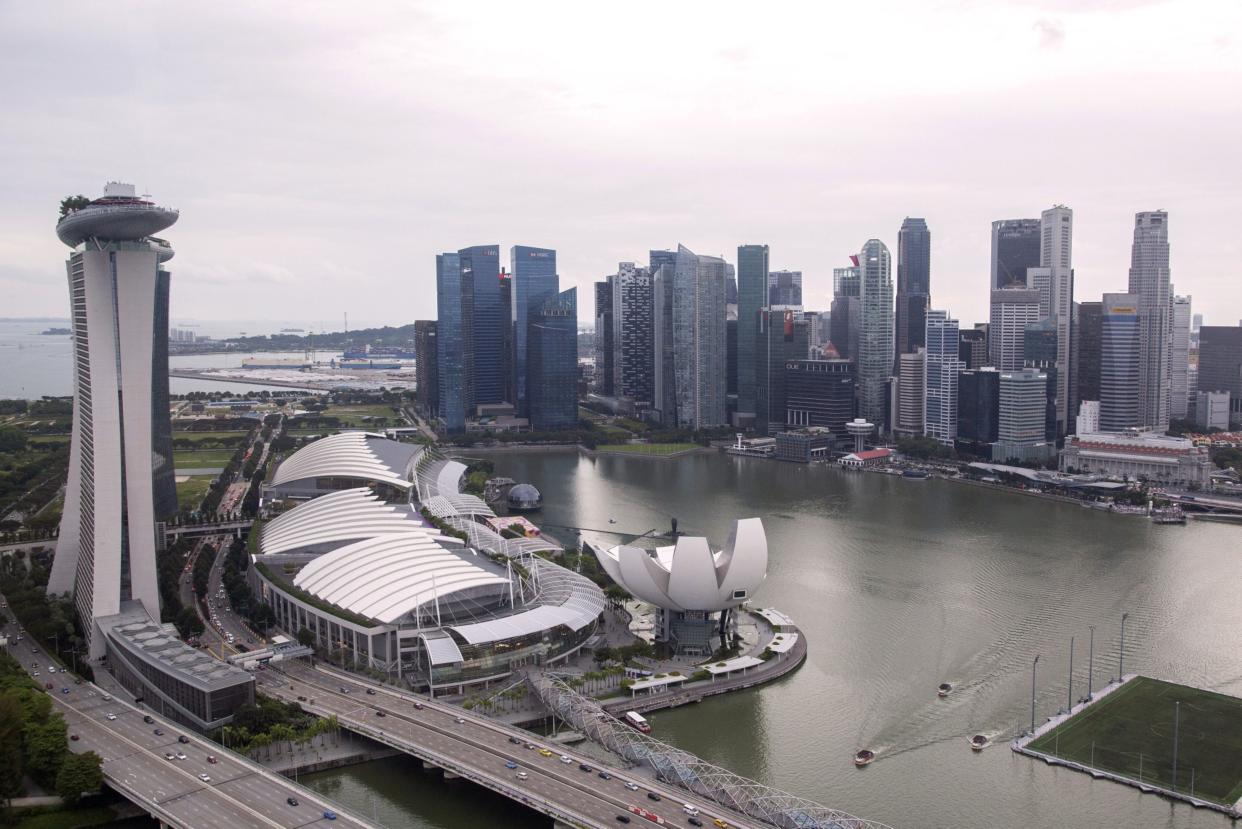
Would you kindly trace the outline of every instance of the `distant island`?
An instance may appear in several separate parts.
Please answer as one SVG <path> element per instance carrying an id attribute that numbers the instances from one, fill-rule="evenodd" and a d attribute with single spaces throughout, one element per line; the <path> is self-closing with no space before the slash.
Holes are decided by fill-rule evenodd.
<path id="1" fill-rule="evenodd" d="M 41 332 L 41 335 L 50 336 L 62 336 L 71 335 L 72 333 L 71 329 L 66 328 L 52 327 L 54 328 L 49 328 Z"/>

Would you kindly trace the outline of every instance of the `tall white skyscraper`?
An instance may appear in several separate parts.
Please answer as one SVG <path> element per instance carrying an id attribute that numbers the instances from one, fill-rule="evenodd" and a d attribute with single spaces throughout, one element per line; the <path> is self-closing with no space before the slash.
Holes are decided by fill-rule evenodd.
<path id="1" fill-rule="evenodd" d="M 1057 334 L 1057 354 L 1055 365 L 1056 418 L 1058 434 L 1065 434 L 1068 422 L 1069 411 L 1073 300 L 1072 238 L 1073 232 L 1073 214 L 1071 209 L 1060 204 L 1042 212 L 1040 221 L 1041 239 L 1040 267 L 1028 269 L 1028 287 L 1040 292 L 1040 318 L 1052 318 Z"/>
<path id="2" fill-rule="evenodd" d="M 885 423 L 885 402 L 888 391 L 888 382 L 893 369 L 894 335 L 894 299 L 890 252 L 884 243 L 876 238 L 866 242 L 859 255 L 857 264 L 860 276 L 860 329 L 856 356 L 859 416 L 871 422 L 881 424 Z"/>
<path id="3" fill-rule="evenodd" d="M 1191 314 L 1191 296 L 1173 296 L 1171 308 L 1171 331 L 1169 369 L 1170 418 L 1184 419 L 1188 416 L 1189 400 L 1195 389 L 1189 382 L 1189 362 Z"/>
<path id="4" fill-rule="evenodd" d="M 1024 367 L 1026 327 L 1040 320 L 1040 292 L 1035 289 L 1013 288 L 992 291 L 988 337 L 990 364 L 1002 371 L 1018 371 Z"/>
<path id="5" fill-rule="evenodd" d="M 700 256 L 679 244 L 675 259 L 673 279 L 672 322 L 677 423 L 678 427 L 695 429 L 727 424 L 727 366 L 726 285 L 731 269 L 721 258 Z"/>
<path id="6" fill-rule="evenodd" d="M 1136 213 L 1129 279 L 1129 293 L 1138 297 L 1139 321 L 1139 377 L 1138 392 L 1140 425 L 1162 432 L 1168 428 L 1170 407 L 1169 361 L 1171 332 L 1170 295 L 1170 262 L 1168 236 L 1168 218 L 1165 210 Z"/>
<path id="7" fill-rule="evenodd" d="M 929 310 L 926 315 L 925 332 L 924 406 L 925 434 L 946 445 L 952 445 L 956 439 L 957 427 L 958 374 L 965 368 L 964 362 L 959 359 L 959 325 L 957 320 L 950 317 L 946 310 Z"/>
<path id="8" fill-rule="evenodd" d="M 68 479 L 59 537 L 47 591 L 53 594 L 71 593 L 88 642 L 90 659 L 105 655 L 105 642 L 93 620 L 118 614 L 124 601 L 136 600 L 153 620 L 161 618 L 156 566 L 157 522 L 176 511 L 169 412 L 167 349 L 169 273 L 160 266 L 174 255 L 170 245 L 151 236 L 175 223 L 179 213 L 137 196 L 132 185 L 108 183 L 103 197 L 65 215 L 57 224 L 57 236 L 73 250 L 67 263 L 75 361 L 73 422 Z"/>

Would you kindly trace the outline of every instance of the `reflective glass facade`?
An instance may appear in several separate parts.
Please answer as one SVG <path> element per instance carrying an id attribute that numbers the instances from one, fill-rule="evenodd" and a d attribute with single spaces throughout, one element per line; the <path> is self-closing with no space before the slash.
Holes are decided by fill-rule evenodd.
<path id="1" fill-rule="evenodd" d="M 577 423 L 577 328 L 576 289 L 570 289 L 546 301 L 529 317 L 528 340 L 528 387 L 529 413 L 532 429 L 539 431 L 576 427 Z"/>
<path id="2" fill-rule="evenodd" d="M 528 393 L 528 328 L 530 316 L 556 295 L 559 289 L 556 265 L 556 254 L 554 250 L 519 245 L 511 247 L 511 300 L 510 319 L 513 326 L 513 366 L 517 416 L 530 417 Z"/>

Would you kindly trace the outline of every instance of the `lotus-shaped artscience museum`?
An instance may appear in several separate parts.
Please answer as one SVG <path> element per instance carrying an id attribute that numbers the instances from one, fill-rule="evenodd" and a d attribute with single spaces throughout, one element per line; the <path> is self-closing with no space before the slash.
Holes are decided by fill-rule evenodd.
<path id="1" fill-rule="evenodd" d="M 750 598 L 766 578 L 768 557 L 766 537 L 761 518 L 739 519 L 723 550 L 714 554 L 705 538 L 685 536 L 679 538 L 675 545 L 650 550 L 632 546 L 621 545 L 606 550 L 595 549 L 598 559 L 611 578 L 639 599 L 667 610 L 712 612 L 737 607 Z"/>

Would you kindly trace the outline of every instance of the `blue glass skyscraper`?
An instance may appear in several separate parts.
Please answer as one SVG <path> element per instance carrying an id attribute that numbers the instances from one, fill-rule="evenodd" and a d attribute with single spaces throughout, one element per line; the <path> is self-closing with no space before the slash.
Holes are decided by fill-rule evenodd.
<path id="1" fill-rule="evenodd" d="M 531 315 L 541 309 L 544 303 L 556 297 L 559 287 L 556 265 L 556 254 L 554 250 L 517 245 L 511 248 L 511 310 L 510 319 L 513 326 L 513 365 L 517 415 L 521 417 L 531 417 L 528 395 L 528 327 Z M 574 319 L 576 324 L 576 298 Z"/>
<path id="2" fill-rule="evenodd" d="M 577 334 L 576 289 L 569 289 L 545 301 L 529 314 L 527 335 L 528 365 L 527 392 L 531 426 L 536 431 L 571 428 L 577 424 Z"/>
<path id="3" fill-rule="evenodd" d="M 508 309 L 502 305 L 499 254 L 499 245 L 484 245 L 465 248 L 458 252 L 463 283 L 473 285 L 472 349 L 473 355 L 472 381 L 474 405 L 502 402 L 505 394 L 504 327 L 508 317 Z"/>
<path id="4" fill-rule="evenodd" d="M 471 296 L 469 305 L 473 306 L 473 293 L 463 283 L 463 276 L 458 253 L 447 253 L 436 256 L 437 309 L 438 313 L 436 343 L 437 351 L 439 416 L 447 433 L 464 432 L 466 416 L 471 405 L 469 388 L 471 377 L 469 353 L 473 351 L 469 321 L 470 314 L 463 300 L 468 292 Z"/>

